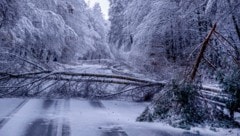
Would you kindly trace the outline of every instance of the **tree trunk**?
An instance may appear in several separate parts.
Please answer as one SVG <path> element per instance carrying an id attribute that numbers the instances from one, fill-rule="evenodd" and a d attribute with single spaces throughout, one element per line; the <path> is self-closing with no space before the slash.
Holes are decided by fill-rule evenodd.
<path id="1" fill-rule="evenodd" d="M 196 61 L 194 66 L 190 77 L 192 81 L 193 81 L 195 77 L 199 66 L 202 59 L 203 59 L 204 53 L 206 49 L 210 39 L 214 32 L 217 26 L 217 23 L 215 23 L 212 29 L 205 40 L 202 45 L 202 47 Z"/>

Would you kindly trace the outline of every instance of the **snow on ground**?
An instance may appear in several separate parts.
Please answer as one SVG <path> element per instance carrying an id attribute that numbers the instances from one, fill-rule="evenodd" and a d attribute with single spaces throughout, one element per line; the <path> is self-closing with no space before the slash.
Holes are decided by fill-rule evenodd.
<path id="1" fill-rule="evenodd" d="M 112 72 L 107 66 L 94 64 L 85 64 L 81 65 L 75 66 L 71 68 L 66 69 L 72 72 L 85 73 L 94 73 L 92 74 L 97 73 L 112 74 Z"/>
<path id="2" fill-rule="evenodd" d="M 0 99 L 0 118 L 2 118 L 8 116 L 10 116 L 8 115 L 12 113 L 10 112 L 13 112 L 15 108 L 16 109 L 19 105 L 20 107 L 20 104 L 25 100 L 21 99 L 16 99 L 18 98 L 14 99 L 16 98 L 12 99 Z M 4 109 L 1 108 L 5 107 L 4 108 Z"/>
<path id="3" fill-rule="evenodd" d="M 20 134 L 22 134 L 26 131 L 24 131 L 27 126 L 39 116 L 40 116 L 42 112 L 41 111 L 41 100 L 31 100 L 26 103 L 25 104 L 19 111 L 15 113 L 11 113 L 11 119 L 9 119 L 7 123 L 1 128 L 0 133 L 1 136 L 20 136 Z M 6 110 L 4 109 L 9 107 L 8 106 L 4 105 L 6 106 L 1 107 L 1 111 Z M 1 101 L 5 100 L 9 101 L 9 99 L 4 99 Z"/>
<path id="4" fill-rule="evenodd" d="M 73 64 L 60 64 L 58 63 L 60 72 L 61 71 L 66 71 L 78 73 L 85 73 L 106 74 L 110 74 L 125 75 L 135 77 L 142 77 L 146 78 L 147 77 L 143 74 L 137 73 L 135 69 L 125 64 L 123 64 L 120 62 L 113 62 L 113 60 L 101 59 L 97 60 L 90 60 L 80 61 Z"/>
<path id="5" fill-rule="evenodd" d="M 58 62 L 58 65 L 61 65 L 60 68 L 61 71 L 66 71 L 78 73 L 84 73 L 103 74 L 109 74 L 122 75 L 139 78 L 148 80 L 155 81 L 154 77 L 146 74 L 137 72 L 137 70 L 130 66 L 126 64 L 119 62 L 114 61 L 110 59 L 98 59 L 94 60 L 82 60 L 78 62 L 70 64 L 59 64 Z M 221 91 L 221 88 L 218 82 L 205 79 L 204 79 L 203 83 L 203 87 L 215 90 Z M 169 82 L 167 80 L 162 80 L 161 82 L 165 83 Z"/>
<path id="6" fill-rule="evenodd" d="M 233 136 L 240 135 L 240 131 L 237 129 L 226 130 L 222 129 L 217 129 L 217 132 L 212 131 L 207 128 L 195 128 L 189 131 L 175 128 L 162 123 L 141 123 L 135 121 L 137 117 L 149 103 L 137 103 L 125 101 L 103 101 L 80 99 L 25 99 L 27 100 L 19 99 L 10 99 L 0 99 L 0 120 L 4 120 L 5 124 L 0 121 L 0 136 L 71 136 L 142 136 L 181 136 L 204 135 L 212 136 L 231 135 Z M 5 121 L 6 117 L 10 119 L 6 120 Z"/>

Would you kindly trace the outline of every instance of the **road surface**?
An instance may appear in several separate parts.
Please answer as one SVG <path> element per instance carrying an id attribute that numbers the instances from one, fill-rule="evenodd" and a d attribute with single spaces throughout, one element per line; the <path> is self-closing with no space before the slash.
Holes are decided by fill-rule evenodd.
<path id="1" fill-rule="evenodd" d="M 27 99 L 7 98 L 5 99 L 0 99 L 0 136 L 176 136 L 190 136 L 199 135 L 183 130 L 174 128 L 158 123 L 141 123 L 135 122 L 136 117 L 144 110 L 148 103 L 139 103 L 119 101 L 97 101 L 81 99 Z"/>

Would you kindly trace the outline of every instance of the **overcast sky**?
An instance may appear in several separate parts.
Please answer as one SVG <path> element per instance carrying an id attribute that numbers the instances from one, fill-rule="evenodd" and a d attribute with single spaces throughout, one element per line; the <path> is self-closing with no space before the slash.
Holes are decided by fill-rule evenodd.
<path id="1" fill-rule="evenodd" d="M 108 19 L 109 17 L 108 12 L 109 8 L 109 4 L 110 4 L 108 0 L 85 0 L 90 6 L 91 7 L 92 7 L 96 4 L 94 3 L 99 3 L 100 5 L 105 19 Z"/>

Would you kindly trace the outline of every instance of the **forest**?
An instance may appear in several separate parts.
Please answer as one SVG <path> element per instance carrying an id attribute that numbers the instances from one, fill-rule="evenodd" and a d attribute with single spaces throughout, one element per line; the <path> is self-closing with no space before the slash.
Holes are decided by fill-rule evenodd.
<path id="1" fill-rule="evenodd" d="M 102 0 L 109 3 L 108 17 L 104 16 L 101 0 L 93 6 L 89 6 L 90 0 L 35 0 L 0 0 L 0 136 L 75 136 L 79 135 L 88 136 L 171 136 L 179 135 L 184 136 L 200 135 L 205 136 L 223 135 L 236 136 L 240 135 L 240 0 L 115 0 Z M 10 132 L 11 127 L 14 131 Z"/>

